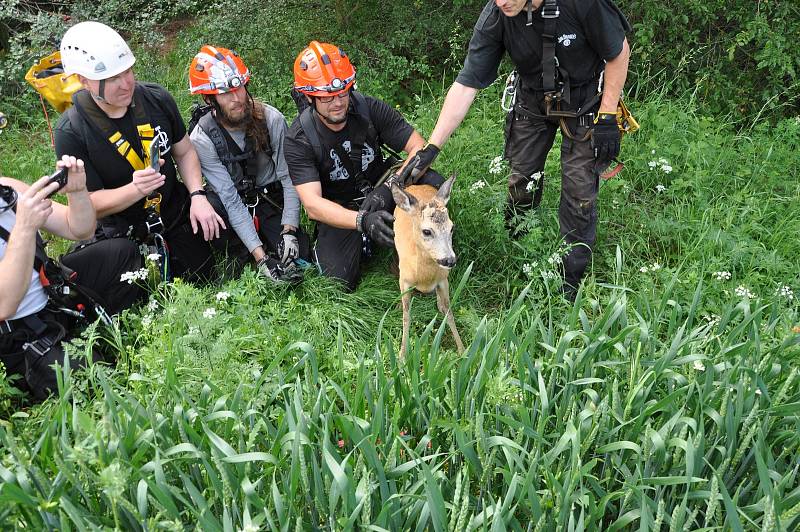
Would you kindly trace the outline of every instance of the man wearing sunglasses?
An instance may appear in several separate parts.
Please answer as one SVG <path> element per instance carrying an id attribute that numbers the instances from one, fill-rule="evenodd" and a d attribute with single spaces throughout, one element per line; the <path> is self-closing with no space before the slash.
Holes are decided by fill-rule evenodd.
<path id="1" fill-rule="evenodd" d="M 311 219 L 317 222 L 317 237 L 314 249 L 315 260 L 322 274 L 343 281 L 348 290 L 354 290 L 361 277 L 361 262 L 370 257 L 372 243 L 393 248 L 393 211 L 395 206 L 388 181 L 380 184 L 381 179 L 397 160 L 383 155 L 382 148 L 413 155 L 425 145 L 424 139 L 399 113 L 386 103 L 353 90 L 356 78 L 356 72 L 347 55 L 335 45 L 313 41 L 298 56 L 294 64 L 295 90 L 308 104 L 290 126 L 284 142 L 284 151 L 290 175 L 302 203 Z M 445 180 L 433 171 L 429 171 L 420 181 L 438 187 Z"/>

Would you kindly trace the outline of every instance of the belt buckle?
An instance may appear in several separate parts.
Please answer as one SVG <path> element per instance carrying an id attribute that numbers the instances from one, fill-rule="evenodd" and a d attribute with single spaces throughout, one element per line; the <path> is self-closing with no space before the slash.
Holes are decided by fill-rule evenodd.
<path id="1" fill-rule="evenodd" d="M 551 6 L 555 9 L 551 9 L 546 3 L 542 7 L 541 18 L 545 19 L 549 19 L 558 18 L 560 14 L 559 6 Z"/>
<path id="2" fill-rule="evenodd" d="M 163 231 L 163 222 L 161 216 L 156 216 L 154 217 L 149 217 L 145 222 L 148 232 L 149 233 L 153 233 L 158 232 L 159 227 Z"/>
<path id="3" fill-rule="evenodd" d="M 54 344 L 48 337 L 43 337 L 45 338 L 40 338 L 32 342 L 28 342 L 23 345 L 23 350 L 27 351 L 29 350 L 39 357 L 43 356 L 49 352 Z"/>

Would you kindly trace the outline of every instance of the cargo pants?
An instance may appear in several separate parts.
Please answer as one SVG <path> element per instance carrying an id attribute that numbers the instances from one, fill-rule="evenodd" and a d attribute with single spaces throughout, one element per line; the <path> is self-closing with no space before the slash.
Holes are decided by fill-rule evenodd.
<path id="1" fill-rule="evenodd" d="M 562 263 L 566 292 L 575 292 L 591 259 L 592 248 L 595 243 L 598 217 L 597 200 L 601 168 L 596 163 L 590 139 L 582 142 L 563 136 L 560 154 L 562 179 L 559 212 L 560 234 L 570 249 Z M 505 158 L 510 162 L 511 172 L 509 179 L 509 207 L 511 211 L 537 207 L 541 201 L 544 182 L 544 169 L 547 156 L 553 145 L 559 126 L 558 122 L 545 118 L 542 104 L 520 99 L 506 118 L 505 137 Z M 566 121 L 575 138 L 583 138 L 589 129 L 588 125 L 579 124 L 577 119 L 570 119 Z"/>

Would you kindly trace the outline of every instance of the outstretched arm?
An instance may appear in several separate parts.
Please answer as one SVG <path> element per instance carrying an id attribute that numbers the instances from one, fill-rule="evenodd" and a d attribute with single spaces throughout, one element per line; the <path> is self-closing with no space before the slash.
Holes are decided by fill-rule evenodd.
<path id="1" fill-rule="evenodd" d="M 445 144 L 452 134 L 462 122 L 470 108 L 477 94 L 478 89 L 466 86 L 455 81 L 448 92 L 436 123 L 434 130 L 429 139 L 430 143 L 435 145 L 440 148 Z"/>
<path id="2" fill-rule="evenodd" d="M 624 39 L 622 49 L 619 55 L 606 63 L 604 74 L 603 91 L 600 108 L 600 113 L 616 113 L 621 93 L 627 77 L 630 54 L 630 49 L 627 39 Z"/>

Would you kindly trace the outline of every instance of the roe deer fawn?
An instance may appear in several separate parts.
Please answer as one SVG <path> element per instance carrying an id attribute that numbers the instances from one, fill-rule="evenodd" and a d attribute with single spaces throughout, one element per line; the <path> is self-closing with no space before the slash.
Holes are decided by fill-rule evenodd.
<path id="1" fill-rule="evenodd" d="M 449 217 L 447 206 L 455 176 L 454 174 L 437 190 L 429 185 L 412 185 L 402 190 L 397 184 L 392 185 L 392 193 L 396 203 L 394 230 L 396 247 L 399 259 L 399 283 L 402 294 L 403 328 L 400 356 L 405 357 L 408 342 L 410 323 L 409 311 L 412 287 L 424 294 L 436 290 L 438 308 L 445 316 L 460 354 L 464 349 L 450 307 L 448 275 L 450 270 L 456 263 L 456 257 L 452 245 L 453 224 Z"/>

